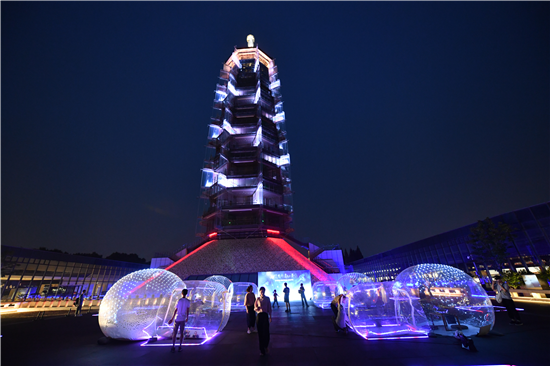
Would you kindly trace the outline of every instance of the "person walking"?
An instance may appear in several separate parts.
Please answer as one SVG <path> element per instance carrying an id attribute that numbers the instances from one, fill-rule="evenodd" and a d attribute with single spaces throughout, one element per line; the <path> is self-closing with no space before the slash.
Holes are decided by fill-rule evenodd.
<path id="1" fill-rule="evenodd" d="M 255 302 L 254 310 L 257 314 L 257 326 L 258 330 L 259 344 L 260 352 L 262 356 L 268 353 L 268 349 L 270 338 L 269 326 L 272 319 L 272 310 L 271 303 L 269 297 L 265 296 L 265 287 L 261 287 L 259 291 L 260 295 Z"/>
<path id="2" fill-rule="evenodd" d="M 273 299 L 274 297 L 273 305 L 272 305 L 274 309 L 275 304 L 277 304 L 277 308 L 279 308 L 280 307 L 277 299 L 279 295 L 277 294 L 276 289 L 275 289 L 273 293 Z"/>
<path id="3" fill-rule="evenodd" d="M 78 316 L 82 316 L 82 308 L 84 299 L 85 291 L 82 291 L 76 301 L 77 308 L 75 313 L 75 317 Z"/>
<path id="4" fill-rule="evenodd" d="M 175 351 L 175 343 L 179 327 L 180 331 L 180 344 L 178 352 L 182 352 L 182 344 L 184 337 L 184 331 L 186 322 L 188 321 L 190 304 L 190 300 L 186 298 L 188 291 L 187 289 L 182 289 L 182 298 L 180 298 L 176 304 L 176 307 L 172 318 L 168 322 L 169 326 L 175 319 L 175 323 L 173 331 L 173 347 L 170 349 L 173 354 Z"/>
<path id="5" fill-rule="evenodd" d="M 309 307 L 305 294 L 305 289 L 303 285 L 303 283 L 300 284 L 299 292 L 301 296 L 301 297 L 302 304 L 303 308 L 305 303 L 305 307 Z"/>
<path id="6" fill-rule="evenodd" d="M 497 302 L 502 303 L 506 308 L 508 315 L 510 319 L 510 324 L 515 325 L 524 325 L 520 318 L 520 316 L 516 309 L 515 304 L 513 300 L 509 291 L 509 287 L 507 283 L 502 280 L 500 276 L 495 276 L 495 282 L 493 282 L 492 287 L 496 294 L 495 299 L 496 297 Z M 501 301 L 498 301 L 500 297 Z"/>
<path id="7" fill-rule="evenodd" d="M 285 313 L 286 312 L 291 312 L 289 300 L 289 296 L 290 290 L 288 286 L 287 288 L 287 283 L 284 283 L 284 287 L 285 286 L 283 291 L 284 295 L 284 300 L 286 307 Z"/>
<path id="8" fill-rule="evenodd" d="M 256 299 L 255 295 L 252 290 L 253 290 L 253 286 L 249 285 L 246 290 L 247 292 L 245 296 L 244 303 L 245 308 L 247 313 L 247 324 L 248 328 L 247 333 L 250 334 L 254 330 L 256 317 L 255 318 L 254 306 Z"/>

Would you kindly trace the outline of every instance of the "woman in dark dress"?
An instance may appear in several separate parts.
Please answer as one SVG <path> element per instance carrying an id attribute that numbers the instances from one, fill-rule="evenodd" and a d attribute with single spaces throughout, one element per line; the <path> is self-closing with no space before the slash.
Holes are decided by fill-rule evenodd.
<path id="1" fill-rule="evenodd" d="M 256 315 L 254 311 L 254 306 L 256 298 L 254 293 L 252 291 L 254 286 L 250 285 L 249 285 L 246 291 L 247 291 L 246 296 L 245 294 L 244 304 L 246 309 L 247 315 L 247 324 L 248 328 L 247 333 L 249 334 L 254 330 L 255 324 Z"/>

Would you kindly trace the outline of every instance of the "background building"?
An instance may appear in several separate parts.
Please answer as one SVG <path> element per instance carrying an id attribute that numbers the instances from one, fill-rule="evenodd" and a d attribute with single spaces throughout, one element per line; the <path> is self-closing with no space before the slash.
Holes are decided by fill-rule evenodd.
<path id="1" fill-rule="evenodd" d="M 475 223 L 372 256 L 356 261 L 352 263 L 354 271 L 365 273 L 376 281 L 392 280 L 403 270 L 410 266 L 423 263 L 438 263 L 450 265 L 460 269 L 473 276 L 479 278 L 482 283 L 489 281 L 487 270 L 492 274 L 498 273 L 493 264 L 484 262 L 472 255 L 471 245 L 467 243 L 471 228 L 478 224 Z M 550 207 L 548 202 L 542 204 L 503 214 L 490 218 L 495 224 L 502 222 L 508 224 L 513 230 L 514 239 L 508 246 L 508 260 L 505 264 L 507 270 L 514 271 L 528 270 L 535 273 L 540 272 L 540 266 L 548 266 L 550 262 Z"/>
<path id="2" fill-rule="evenodd" d="M 114 283 L 124 276 L 132 272 L 149 267 L 148 265 L 118 261 L 46 251 L 6 246 L 1 246 L 2 254 L 1 297 L 2 302 L 23 301 L 30 299 L 59 298 L 71 298 L 85 290 L 87 298 L 101 298 Z"/>

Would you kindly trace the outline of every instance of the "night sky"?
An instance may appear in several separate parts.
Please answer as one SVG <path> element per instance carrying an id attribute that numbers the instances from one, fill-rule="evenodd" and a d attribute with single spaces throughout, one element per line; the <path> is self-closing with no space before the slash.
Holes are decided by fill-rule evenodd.
<path id="1" fill-rule="evenodd" d="M 157 252 L 172 252 L 195 239 L 202 165 L 218 74 L 235 47 L 246 47 L 246 36 L 252 33 L 261 49 L 276 60 L 281 81 L 291 158 L 295 237 L 324 245 L 339 243 L 344 249 L 359 246 L 367 256 L 476 222 L 478 220 L 550 200 L 550 3 L 496 2 L 352 3 L 240 2 L 232 3 L 146 2 L 1 2 L 1 206 L 1 237 L 3 245 L 56 248 L 70 252 L 132 252 L 149 259 Z"/>

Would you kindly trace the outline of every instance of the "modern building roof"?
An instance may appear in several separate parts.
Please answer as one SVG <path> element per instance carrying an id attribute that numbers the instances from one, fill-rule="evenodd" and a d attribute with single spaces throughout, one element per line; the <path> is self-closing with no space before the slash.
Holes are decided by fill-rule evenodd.
<path id="1" fill-rule="evenodd" d="M 470 228 L 476 227 L 477 223 L 473 223 L 468 225 L 371 256 L 352 262 L 354 269 L 385 279 L 391 279 L 398 273 L 409 266 L 422 263 L 439 263 L 451 265 L 483 278 L 485 270 L 497 270 L 493 263 L 485 263 L 482 259 L 475 256 L 469 243 Z M 514 238 L 509 242 L 506 268 L 513 270 L 528 270 L 535 267 L 546 266 L 550 263 L 550 201 L 541 204 L 501 214 L 490 218 L 496 224 L 503 222 L 511 227 Z"/>
<path id="2" fill-rule="evenodd" d="M 73 262 L 100 265 L 107 265 L 119 267 L 127 267 L 138 269 L 148 268 L 149 264 L 144 264 L 99 258 L 63 253 L 33 249 L 17 247 L 2 245 L 1 248 L 3 257 L 7 255 L 13 257 L 32 258 L 37 259 L 54 260 L 68 262 Z"/>

